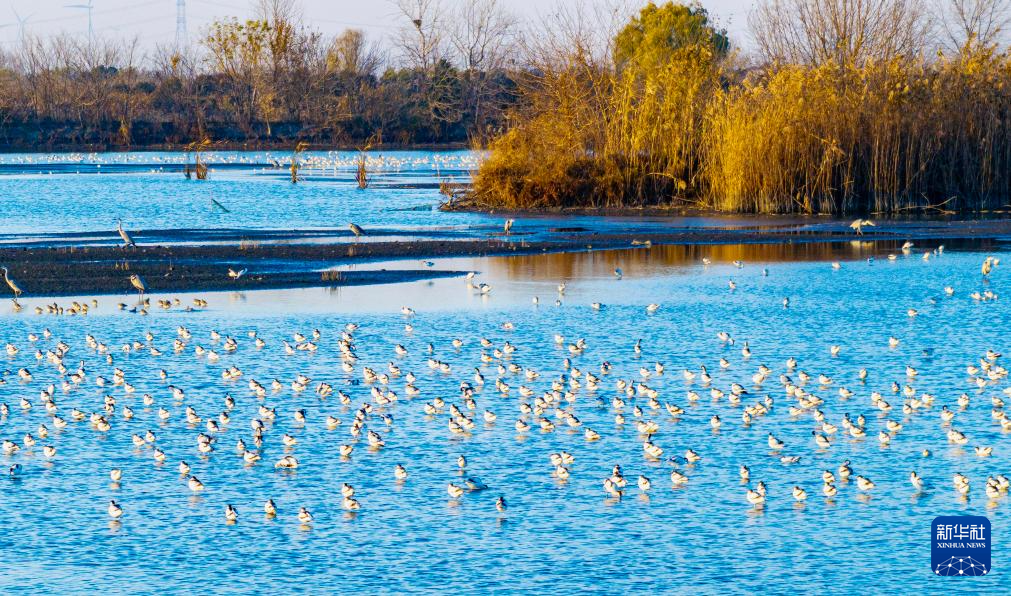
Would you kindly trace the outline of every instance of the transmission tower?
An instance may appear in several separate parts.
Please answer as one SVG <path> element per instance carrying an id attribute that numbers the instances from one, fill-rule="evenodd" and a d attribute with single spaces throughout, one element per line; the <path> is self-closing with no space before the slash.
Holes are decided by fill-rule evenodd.
<path id="1" fill-rule="evenodd" d="M 186 16 L 185 11 L 185 0 L 177 0 L 177 17 L 175 43 L 176 52 L 180 53 L 184 50 L 187 43 Z"/>

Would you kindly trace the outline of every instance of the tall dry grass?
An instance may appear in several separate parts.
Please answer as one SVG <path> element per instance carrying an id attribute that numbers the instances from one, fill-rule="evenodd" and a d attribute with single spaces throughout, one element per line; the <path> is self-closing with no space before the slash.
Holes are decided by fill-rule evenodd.
<path id="1" fill-rule="evenodd" d="M 809 64 L 779 63 L 745 72 L 733 67 L 731 59 L 702 54 L 699 47 L 679 48 L 662 63 L 646 68 L 623 68 L 602 60 L 589 60 L 577 52 L 548 66 L 540 65 L 521 85 L 521 104 L 511 113 L 509 130 L 489 144 L 490 153 L 475 176 L 472 198 L 480 206 L 513 209 L 596 207 L 686 206 L 729 212 L 770 213 L 899 213 L 918 210 L 983 211 L 1006 206 L 1011 198 L 1011 56 L 976 44 L 953 56 L 928 59 L 904 53 L 885 59 L 863 58 L 840 64 L 831 59 Z"/>
<path id="2" fill-rule="evenodd" d="M 1011 59 L 988 50 L 932 62 L 896 58 L 888 62 L 841 66 L 830 63 L 814 66 L 784 65 L 715 97 L 711 106 L 706 142 L 704 205 L 722 211 L 769 213 L 895 213 L 912 210 L 983 211 L 1007 205 L 1011 190 Z"/>
<path id="3" fill-rule="evenodd" d="M 711 61 L 700 61 L 686 54 L 645 75 L 636 69 L 613 72 L 599 65 L 584 65 L 555 72 L 539 73 L 537 82 L 527 87 L 522 108 L 514 114 L 509 130 L 489 144 L 489 155 L 475 176 L 476 199 L 505 208 L 541 208 L 582 206 L 605 207 L 644 206 L 657 203 L 657 196 L 670 200 L 689 198 L 701 182 L 704 121 L 712 95 L 719 89 L 720 71 Z"/>

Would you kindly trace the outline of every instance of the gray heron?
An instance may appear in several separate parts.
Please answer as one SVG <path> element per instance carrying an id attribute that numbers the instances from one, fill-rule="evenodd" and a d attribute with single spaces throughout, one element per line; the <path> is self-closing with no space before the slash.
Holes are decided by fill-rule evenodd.
<path id="1" fill-rule="evenodd" d="M 512 219 L 507 219 L 504 224 L 504 234 L 508 235 L 511 231 L 512 227 L 516 220 Z"/>
<path id="2" fill-rule="evenodd" d="M 138 290 L 141 296 L 147 291 L 147 287 L 145 282 L 140 276 L 136 274 L 132 274 L 129 279 L 133 287 Z"/>
<path id="3" fill-rule="evenodd" d="M 365 234 L 364 230 L 356 224 L 352 222 L 348 225 L 353 234 L 355 235 L 356 239 L 359 238 Z"/>
<path id="4" fill-rule="evenodd" d="M 136 246 L 136 244 L 132 238 L 126 230 L 122 226 L 121 219 L 117 219 L 117 230 L 120 236 L 123 240 L 126 246 Z"/>
<path id="5" fill-rule="evenodd" d="M 4 280 L 10 288 L 14 294 L 15 301 L 23 292 L 19 285 L 13 280 L 9 276 L 7 267 L 0 267 L 3 272 Z"/>
<path id="6" fill-rule="evenodd" d="M 856 231 L 857 235 L 863 235 L 862 227 L 866 226 L 876 226 L 871 220 L 861 219 L 856 219 L 848 226 Z"/>

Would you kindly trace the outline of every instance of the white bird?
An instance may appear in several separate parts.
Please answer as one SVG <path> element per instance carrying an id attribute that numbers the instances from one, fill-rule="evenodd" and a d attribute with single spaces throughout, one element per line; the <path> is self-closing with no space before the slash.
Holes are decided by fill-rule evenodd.
<path id="1" fill-rule="evenodd" d="M 512 228 L 515 221 L 514 219 L 507 219 L 504 224 L 503 230 L 506 235 L 510 234 Z"/>
<path id="2" fill-rule="evenodd" d="M 247 267 L 237 271 L 229 267 L 228 272 L 229 278 L 236 280 L 240 278 L 247 272 Z"/>
<path id="3" fill-rule="evenodd" d="M 147 290 L 147 286 L 143 279 L 137 274 L 132 274 L 129 279 L 133 287 L 139 291 L 140 295 L 143 295 Z"/>
<path id="4" fill-rule="evenodd" d="M 16 300 L 23 292 L 19 285 L 12 279 L 9 276 L 7 267 L 0 267 L 2 269 L 5 281 L 10 288 L 14 294 Z"/>
<path id="5" fill-rule="evenodd" d="M 136 246 L 136 244 L 132 238 L 127 231 L 123 229 L 121 220 L 117 218 L 117 230 L 120 236 L 124 242 L 126 246 Z"/>
<path id="6" fill-rule="evenodd" d="M 993 257 L 988 256 L 984 261 L 981 267 L 981 272 L 983 276 L 987 276 L 991 273 L 993 264 Z"/>
<path id="7" fill-rule="evenodd" d="M 862 228 L 865 226 L 876 226 L 871 220 L 856 219 L 848 226 L 856 231 L 857 235 L 862 235 L 863 233 Z"/>

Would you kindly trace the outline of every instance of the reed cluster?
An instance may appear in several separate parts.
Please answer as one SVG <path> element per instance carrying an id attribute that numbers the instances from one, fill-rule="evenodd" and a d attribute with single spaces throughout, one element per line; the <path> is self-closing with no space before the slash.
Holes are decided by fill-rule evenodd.
<path id="1" fill-rule="evenodd" d="M 473 200 L 481 206 L 512 209 L 645 207 L 675 207 L 751 213 L 896 213 L 915 210 L 984 211 L 1006 206 L 1011 195 L 1011 57 L 992 44 L 966 43 L 956 51 L 925 56 L 925 52 L 895 51 L 880 54 L 830 53 L 818 60 L 775 60 L 758 67 L 744 67 L 735 55 L 726 51 L 725 33 L 712 27 L 702 8 L 667 4 L 660 7 L 650 4 L 614 38 L 608 60 L 563 60 L 539 69 L 521 85 L 521 101 L 510 116 L 510 129 L 490 144 L 490 153 L 475 176 Z M 816 3 L 848 0 L 808 0 Z"/>
<path id="2" fill-rule="evenodd" d="M 711 107 L 706 140 L 704 203 L 715 210 L 764 213 L 895 213 L 911 210 L 982 211 L 1005 206 L 1011 196 L 1011 60 L 990 50 L 932 61 L 897 59 L 858 66 L 829 63 L 809 67 L 793 65 L 779 66 L 756 81 L 748 81 L 716 96 Z"/>

